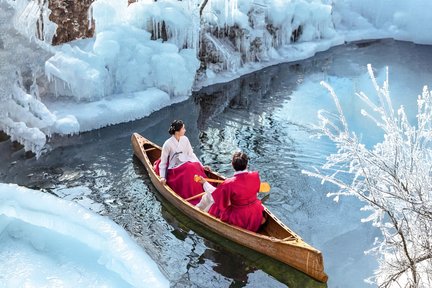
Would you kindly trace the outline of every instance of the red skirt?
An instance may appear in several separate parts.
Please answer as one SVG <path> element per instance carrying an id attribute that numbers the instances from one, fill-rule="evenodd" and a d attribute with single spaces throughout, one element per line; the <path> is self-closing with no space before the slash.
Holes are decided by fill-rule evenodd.
<path id="1" fill-rule="evenodd" d="M 199 175 L 203 177 L 207 177 L 204 170 L 202 166 L 199 162 L 187 162 L 177 167 L 167 170 L 167 184 L 180 196 L 185 199 L 192 197 L 203 192 L 203 184 L 194 181 L 194 175 Z M 160 160 L 157 160 L 154 164 L 154 168 L 155 172 L 159 175 L 159 166 Z M 192 205 L 196 205 L 202 199 L 199 197 L 189 201 Z"/>
<path id="2" fill-rule="evenodd" d="M 255 232 L 259 230 L 263 216 L 264 207 L 262 205 L 260 200 L 256 199 L 253 203 L 247 205 L 241 206 L 237 206 L 233 205 L 229 206 L 226 210 L 222 211 L 215 205 L 212 205 L 208 213 L 218 218 L 227 223 Z"/>

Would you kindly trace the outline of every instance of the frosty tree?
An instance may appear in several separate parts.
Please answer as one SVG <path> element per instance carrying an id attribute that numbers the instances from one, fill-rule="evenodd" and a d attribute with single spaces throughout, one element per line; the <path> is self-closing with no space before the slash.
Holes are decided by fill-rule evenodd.
<path id="1" fill-rule="evenodd" d="M 409 123 L 404 107 L 394 110 L 391 101 L 388 82 L 388 67 L 383 87 L 379 86 L 370 65 L 368 65 L 368 72 L 377 93 L 379 104 L 375 104 L 369 97 L 362 92 L 356 94 L 367 106 L 367 110 L 362 110 L 361 114 L 370 120 L 383 130 L 384 137 L 382 142 L 369 149 L 362 143 L 357 135 L 350 130 L 337 96 L 330 85 L 324 82 L 320 83 L 328 89 L 334 100 L 338 113 L 331 113 L 322 110 L 318 112 L 320 130 L 336 144 L 337 152 L 327 157 L 327 161 L 321 170 L 303 172 L 309 175 L 320 178 L 324 182 L 334 183 L 339 190 L 327 194 L 337 201 L 340 196 L 353 195 L 365 203 L 364 210 L 370 211 L 370 217 L 361 221 L 371 221 L 382 233 L 382 237 L 376 239 L 372 252 L 377 253 L 380 264 L 374 276 L 369 279 L 380 287 L 432 287 L 432 96 L 426 85 L 417 100 L 417 123 L 413 125 Z"/>

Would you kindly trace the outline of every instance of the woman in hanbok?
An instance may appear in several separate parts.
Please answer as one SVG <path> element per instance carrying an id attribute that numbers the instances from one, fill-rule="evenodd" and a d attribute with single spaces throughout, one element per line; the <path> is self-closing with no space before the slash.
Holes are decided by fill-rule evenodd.
<path id="1" fill-rule="evenodd" d="M 194 181 L 194 175 L 199 175 L 203 177 L 206 177 L 203 166 L 195 154 L 189 140 L 185 135 L 186 130 L 185 125 L 182 120 L 176 120 L 172 122 L 168 132 L 172 136 L 166 140 L 162 147 L 161 158 L 154 163 L 155 172 L 160 176 L 160 182 L 169 186 L 179 195 L 185 199 L 189 198 L 203 192 L 201 184 Z M 189 202 L 194 205 L 200 201 L 200 198 L 195 198 Z M 205 169 L 209 169 L 207 166 Z"/>
<path id="2" fill-rule="evenodd" d="M 216 188 L 202 178 L 200 180 L 206 193 L 200 202 L 196 206 L 201 209 L 218 218 L 225 222 L 251 231 L 256 232 L 265 221 L 263 214 L 264 208 L 261 202 L 257 197 L 260 186 L 260 180 L 258 172 L 250 172 L 247 170 L 248 158 L 246 154 L 241 152 L 237 152 L 233 154 L 232 165 L 235 171 L 234 176 L 227 179 Z"/>

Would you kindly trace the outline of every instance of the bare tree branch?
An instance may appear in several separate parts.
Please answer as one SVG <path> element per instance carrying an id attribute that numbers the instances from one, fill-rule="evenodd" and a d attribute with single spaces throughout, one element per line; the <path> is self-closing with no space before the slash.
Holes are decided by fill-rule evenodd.
<path id="1" fill-rule="evenodd" d="M 426 86 L 417 102 L 418 106 L 417 125 L 411 125 L 402 107 L 396 111 L 391 104 L 388 79 L 384 82 L 383 87 L 379 87 L 370 65 L 368 65 L 369 73 L 376 90 L 380 105 L 376 105 L 362 92 L 357 94 L 372 111 L 362 111 L 363 115 L 372 120 L 384 132 L 384 140 L 370 149 L 361 144 L 355 133 L 350 131 L 337 96 L 328 84 L 322 84 L 328 89 L 334 100 L 339 115 L 323 111 L 318 112 L 321 132 L 336 144 L 337 152 L 327 157 L 327 161 L 320 172 L 317 168 L 315 172 L 302 171 L 306 174 L 336 185 L 340 190 L 327 194 L 332 197 L 354 195 L 367 204 L 366 209 L 374 211 L 368 219 L 381 230 L 382 236 L 373 249 L 379 256 L 380 264 L 374 278 L 375 283 L 380 287 L 432 287 L 432 245 L 431 241 L 432 237 L 432 170 L 432 95 Z M 346 176 L 352 174 L 351 178 Z"/>

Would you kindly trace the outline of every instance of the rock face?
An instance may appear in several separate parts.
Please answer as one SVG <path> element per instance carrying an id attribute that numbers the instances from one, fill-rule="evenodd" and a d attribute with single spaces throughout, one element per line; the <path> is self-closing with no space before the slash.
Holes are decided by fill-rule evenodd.
<path id="1" fill-rule="evenodd" d="M 93 22 L 90 28 L 88 13 L 90 5 L 97 0 L 82 0 L 78 1 L 62 0 L 37 0 L 35 1 L 44 2 L 49 1 L 48 7 L 52 12 L 49 18 L 50 20 L 58 25 L 57 31 L 51 44 L 56 45 L 82 38 L 86 38 L 93 37 L 95 24 Z M 135 0 L 128 0 L 129 4 L 137 1 Z"/>
<path id="2" fill-rule="evenodd" d="M 89 26 L 88 12 L 90 5 L 96 0 L 83 0 L 79 1 L 59 0 L 49 0 L 48 8 L 51 10 L 50 20 L 58 25 L 57 31 L 51 44 L 56 45 L 74 40 L 76 39 L 92 37 L 94 32 L 94 25 Z"/>

